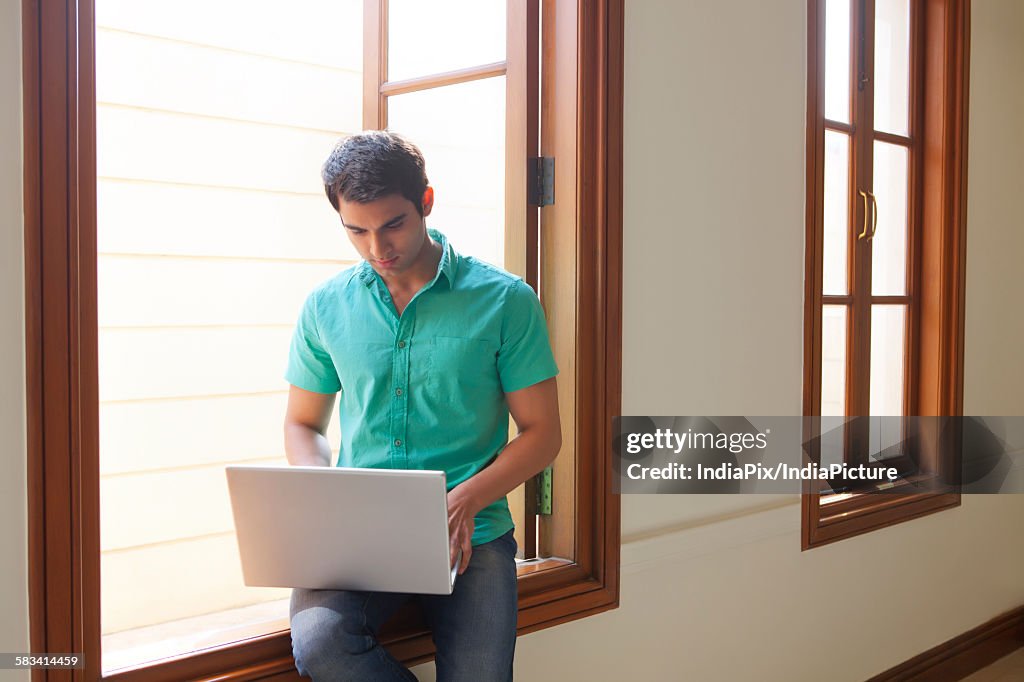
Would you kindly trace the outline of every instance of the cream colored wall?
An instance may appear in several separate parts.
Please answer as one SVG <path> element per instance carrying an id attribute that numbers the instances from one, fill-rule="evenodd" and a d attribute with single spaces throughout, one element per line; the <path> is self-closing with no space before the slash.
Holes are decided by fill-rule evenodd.
<path id="1" fill-rule="evenodd" d="M 1024 4 L 1017 0 L 975 0 L 972 5 L 971 92 L 970 110 L 967 271 L 966 305 L 965 410 L 978 415 L 1024 415 L 1024 363 L 1021 359 L 1024 320 L 1022 297 L 1024 290 L 1024 270 L 1019 266 L 1024 252 L 1024 215 L 1020 202 L 1024 194 L 1024 62 Z"/>
<path id="2" fill-rule="evenodd" d="M 714 0 L 681 3 L 627 2 L 624 413 L 707 413 L 798 414 L 800 407 L 800 324 L 803 214 L 804 0 L 742 0 L 726 11 Z M 531 679 L 707 679 L 812 680 L 828 669 L 836 680 L 862 680 L 1024 601 L 1024 496 L 966 497 L 963 507 L 801 554 L 798 508 L 784 499 L 635 497 L 623 498 L 622 606 L 616 611 L 519 638 L 516 676 Z M 1018 309 L 1024 286 L 1010 259 L 1021 251 L 1019 196 L 1024 137 L 1013 126 L 1024 117 L 1024 7 L 1015 0 L 982 0 L 974 3 L 972 69 L 966 410 L 975 413 L 1024 414 L 1017 320 L 1005 315 Z M 0 376 L 4 383 L 0 429 L 8 437 L 0 456 L 4 552 L 0 553 L 0 649 L 27 647 L 24 469 L 23 322 L 20 197 L 20 25 L 16 1 L 0 4 L 5 50 L 0 69 L 0 210 L 2 214 L 0 286 Z M 742 509 L 781 504 L 773 509 L 739 516 Z M 656 357 L 647 350 L 661 343 L 665 351 Z M 420 677 L 431 679 L 429 666 L 419 667 Z"/>
<path id="3" fill-rule="evenodd" d="M 8 0 L 0 3 L 0 152 L 0 321 L 0 431 L 4 440 L 0 453 L 0 613 L 0 650 L 8 652 L 28 651 L 26 447 L 25 432 L 24 304 L 22 166 L 21 23 L 20 2 Z M 30 680 L 29 672 L 2 671 L 3 680 Z"/>

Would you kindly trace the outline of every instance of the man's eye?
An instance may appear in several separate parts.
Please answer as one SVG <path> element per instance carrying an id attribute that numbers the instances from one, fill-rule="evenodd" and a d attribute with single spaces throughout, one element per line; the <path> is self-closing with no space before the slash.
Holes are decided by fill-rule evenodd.
<path id="1" fill-rule="evenodd" d="M 395 230 L 401 228 L 403 224 L 399 223 L 400 224 L 392 225 L 388 226 L 388 229 Z"/>

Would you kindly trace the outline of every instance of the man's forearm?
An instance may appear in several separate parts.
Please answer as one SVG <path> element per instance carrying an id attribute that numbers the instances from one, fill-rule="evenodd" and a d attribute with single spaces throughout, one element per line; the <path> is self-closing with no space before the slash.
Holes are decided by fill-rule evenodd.
<path id="1" fill-rule="evenodd" d="M 549 465 L 557 455 L 561 445 L 560 427 L 557 423 L 552 426 L 537 426 L 519 433 L 490 465 L 452 490 L 448 497 L 450 506 L 454 501 L 468 505 L 473 515 L 496 500 L 501 498 Z"/>
<path id="2" fill-rule="evenodd" d="M 319 466 L 331 467 L 331 450 L 327 438 L 316 430 L 302 424 L 286 424 L 284 430 L 286 455 L 290 465 Z"/>

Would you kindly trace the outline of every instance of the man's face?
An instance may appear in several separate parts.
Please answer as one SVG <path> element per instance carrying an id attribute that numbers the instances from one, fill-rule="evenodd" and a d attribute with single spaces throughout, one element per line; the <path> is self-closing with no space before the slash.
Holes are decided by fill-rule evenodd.
<path id="1" fill-rule="evenodd" d="M 359 253 L 381 276 L 390 278 L 408 271 L 421 257 L 428 242 L 424 218 L 432 209 L 433 190 L 428 187 L 424 197 L 424 217 L 420 215 L 413 203 L 399 194 L 392 194 L 367 203 L 349 202 L 339 197 L 339 213 L 349 239 Z"/>

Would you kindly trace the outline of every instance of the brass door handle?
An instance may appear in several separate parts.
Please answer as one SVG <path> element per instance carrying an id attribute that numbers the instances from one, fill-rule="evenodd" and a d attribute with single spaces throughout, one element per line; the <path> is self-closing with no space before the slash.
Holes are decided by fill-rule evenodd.
<path id="1" fill-rule="evenodd" d="M 872 227 L 869 240 L 873 239 L 877 230 L 878 213 L 877 198 L 873 193 L 867 193 L 870 197 L 872 205 Z"/>
<path id="2" fill-rule="evenodd" d="M 858 240 L 865 238 L 868 234 L 868 193 L 862 190 L 858 190 L 858 192 L 863 198 L 864 203 L 863 224 L 863 231 L 857 235 Z"/>

